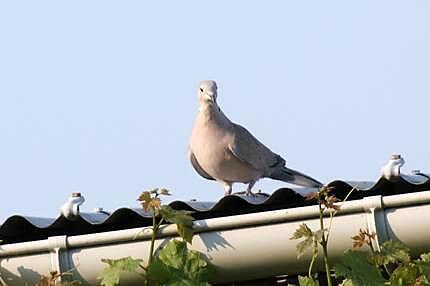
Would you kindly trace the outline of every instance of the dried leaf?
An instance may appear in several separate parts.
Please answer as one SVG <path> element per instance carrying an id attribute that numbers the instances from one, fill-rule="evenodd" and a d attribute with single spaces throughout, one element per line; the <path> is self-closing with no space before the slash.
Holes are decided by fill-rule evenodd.
<path id="1" fill-rule="evenodd" d="M 360 229 L 358 234 L 350 238 L 354 239 L 353 240 L 353 248 L 360 248 L 364 246 L 364 245 L 368 245 L 370 246 L 372 242 L 376 237 L 376 233 L 373 232 L 371 233 L 367 230 Z"/>
<path id="2" fill-rule="evenodd" d="M 312 200 L 317 198 L 317 193 L 315 192 L 310 192 L 305 195 L 305 200 L 308 201 Z"/>
<path id="3" fill-rule="evenodd" d="M 330 196 L 324 196 L 326 197 L 322 200 L 322 204 L 328 209 L 332 211 L 336 211 L 340 210 L 340 207 L 334 204 L 340 200 L 333 195 L 328 195 Z"/>
<path id="4" fill-rule="evenodd" d="M 367 244 L 366 240 L 366 236 L 364 231 L 361 229 L 360 229 L 358 234 L 350 238 L 354 239 L 353 240 L 353 248 L 360 248 Z"/>
<path id="5" fill-rule="evenodd" d="M 149 191 L 145 191 L 139 196 L 137 200 L 141 202 L 141 204 L 144 210 L 147 211 L 149 210 L 149 205 L 150 201 L 152 201 L 151 193 Z"/>
<path id="6" fill-rule="evenodd" d="M 152 202 L 151 200 L 148 206 L 150 210 L 159 210 L 161 207 L 161 200 L 158 198 L 154 198 L 153 200 L 152 198 Z"/>
<path id="7" fill-rule="evenodd" d="M 146 211 L 154 211 L 158 210 L 161 206 L 161 200 L 158 198 L 151 195 L 153 191 L 145 191 L 139 196 L 138 201 L 140 201 L 143 209 Z"/>
<path id="8" fill-rule="evenodd" d="M 58 271 L 54 270 L 50 272 L 49 276 L 42 275 L 40 280 L 39 281 L 36 285 L 37 286 L 74 286 L 80 285 L 82 284 L 78 281 L 62 281 L 60 284 L 57 280 L 61 277 L 67 275 L 71 275 L 71 273 L 69 272 L 59 273 Z"/>
<path id="9" fill-rule="evenodd" d="M 334 190 L 334 187 L 330 186 L 331 187 L 327 186 L 322 186 L 324 187 L 321 187 L 318 193 L 319 193 L 320 197 L 324 196 L 328 196 L 330 192 Z"/>

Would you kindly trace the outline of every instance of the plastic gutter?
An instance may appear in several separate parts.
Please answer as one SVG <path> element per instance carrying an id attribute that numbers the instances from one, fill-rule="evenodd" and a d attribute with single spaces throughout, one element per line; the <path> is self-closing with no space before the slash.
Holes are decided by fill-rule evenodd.
<path id="1" fill-rule="evenodd" d="M 317 205 L 302 207 L 194 221 L 194 225 L 196 233 L 191 248 L 203 252 L 217 267 L 218 274 L 215 283 L 262 278 L 282 274 L 294 274 L 306 272 L 309 256 L 297 261 L 295 249 L 297 242 L 289 239 L 299 225 L 305 221 L 313 230 L 319 227 L 319 214 Z M 7 285 L 23 285 L 24 281 L 34 285 L 42 274 L 46 275 L 52 270 L 63 272 L 73 269 L 72 279 L 78 279 L 86 285 L 98 285 L 97 276 L 104 267 L 101 258 L 117 258 L 129 255 L 146 260 L 149 247 L 149 242 L 152 232 L 150 228 L 131 229 L 73 236 L 54 236 L 44 240 L 0 245 L 0 272 Z M 345 249 L 351 248 L 351 236 L 355 235 L 361 227 L 377 233 L 376 249 L 385 240 L 392 239 L 401 241 L 411 248 L 414 254 L 430 250 L 430 241 L 429 236 L 430 220 L 422 219 L 430 216 L 430 190 L 415 193 L 387 196 L 372 196 L 358 200 L 345 202 L 334 220 L 330 245 L 330 254 L 333 261 L 339 258 Z M 175 225 L 166 225 L 161 228 L 156 246 L 160 246 L 168 240 L 177 236 Z M 126 286 L 141 282 L 139 275 L 129 274 L 124 277 Z"/>

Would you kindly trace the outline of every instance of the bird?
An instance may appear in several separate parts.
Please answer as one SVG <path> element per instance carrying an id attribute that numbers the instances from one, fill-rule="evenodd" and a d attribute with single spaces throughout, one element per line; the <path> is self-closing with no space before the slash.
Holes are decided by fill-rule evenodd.
<path id="1" fill-rule="evenodd" d="M 226 195 L 231 195 L 233 184 L 237 182 L 247 184 L 245 195 L 254 195 L 252 189 L 255 183 L 262 178 L 269 178 L 311 188 L 318 188 L 322 186 L 320 182 L 306 175 L 285 166 L 286 162 L 281 156 L 273 152 L 256 138 L 244 127 L 231 121 L 223 112 L 217 102 L 218 95 L 216 82 L 212 80 L 205 80 L 200 83 L 198 91 L 199 108 L 191 134 L 188 151 L 188 157 L 195 171 L 203 178 L 219 182 L 223 187 Z"/>

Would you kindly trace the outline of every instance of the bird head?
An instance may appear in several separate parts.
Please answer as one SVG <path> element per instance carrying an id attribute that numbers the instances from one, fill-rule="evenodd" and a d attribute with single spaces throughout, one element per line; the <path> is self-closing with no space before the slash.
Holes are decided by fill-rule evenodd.
<path id="1" fill-rule="evenodd" d="M 199 88 L 199 99 L 201 103 L 216 103 L 217 95 L 217 86 L 215 81 L 211 80 L 203 80 L 205 81 L 201 81 Z"/>

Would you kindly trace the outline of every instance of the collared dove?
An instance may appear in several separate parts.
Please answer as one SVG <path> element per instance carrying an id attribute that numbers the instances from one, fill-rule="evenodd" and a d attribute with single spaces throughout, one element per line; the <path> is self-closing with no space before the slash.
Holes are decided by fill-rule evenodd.
<path id="1" fill-rule="evenodd" d="M 245 195 L 252 195 L 251 189 L 258 180 L 265 177 L 307 187 L 319 187 L 323 185 L 313 178 L 291 169 L 285 167 L 285 160 L 279 155 L 273 152 L 259 141 L 247 130 L 243 127 L 230 121 L 217 104 L 217 86 L 215 81 L 208 80 L 200 82 L 199 93 L 199 111 L 193 128 L 189 146 L 189 158 L 192 165 L 199 175 L 210 180 L 215 180 L 222 184 L 225 190 L 225 195 L 231 194 L 233 183 L 238 182 L 248 184 Z"/>

